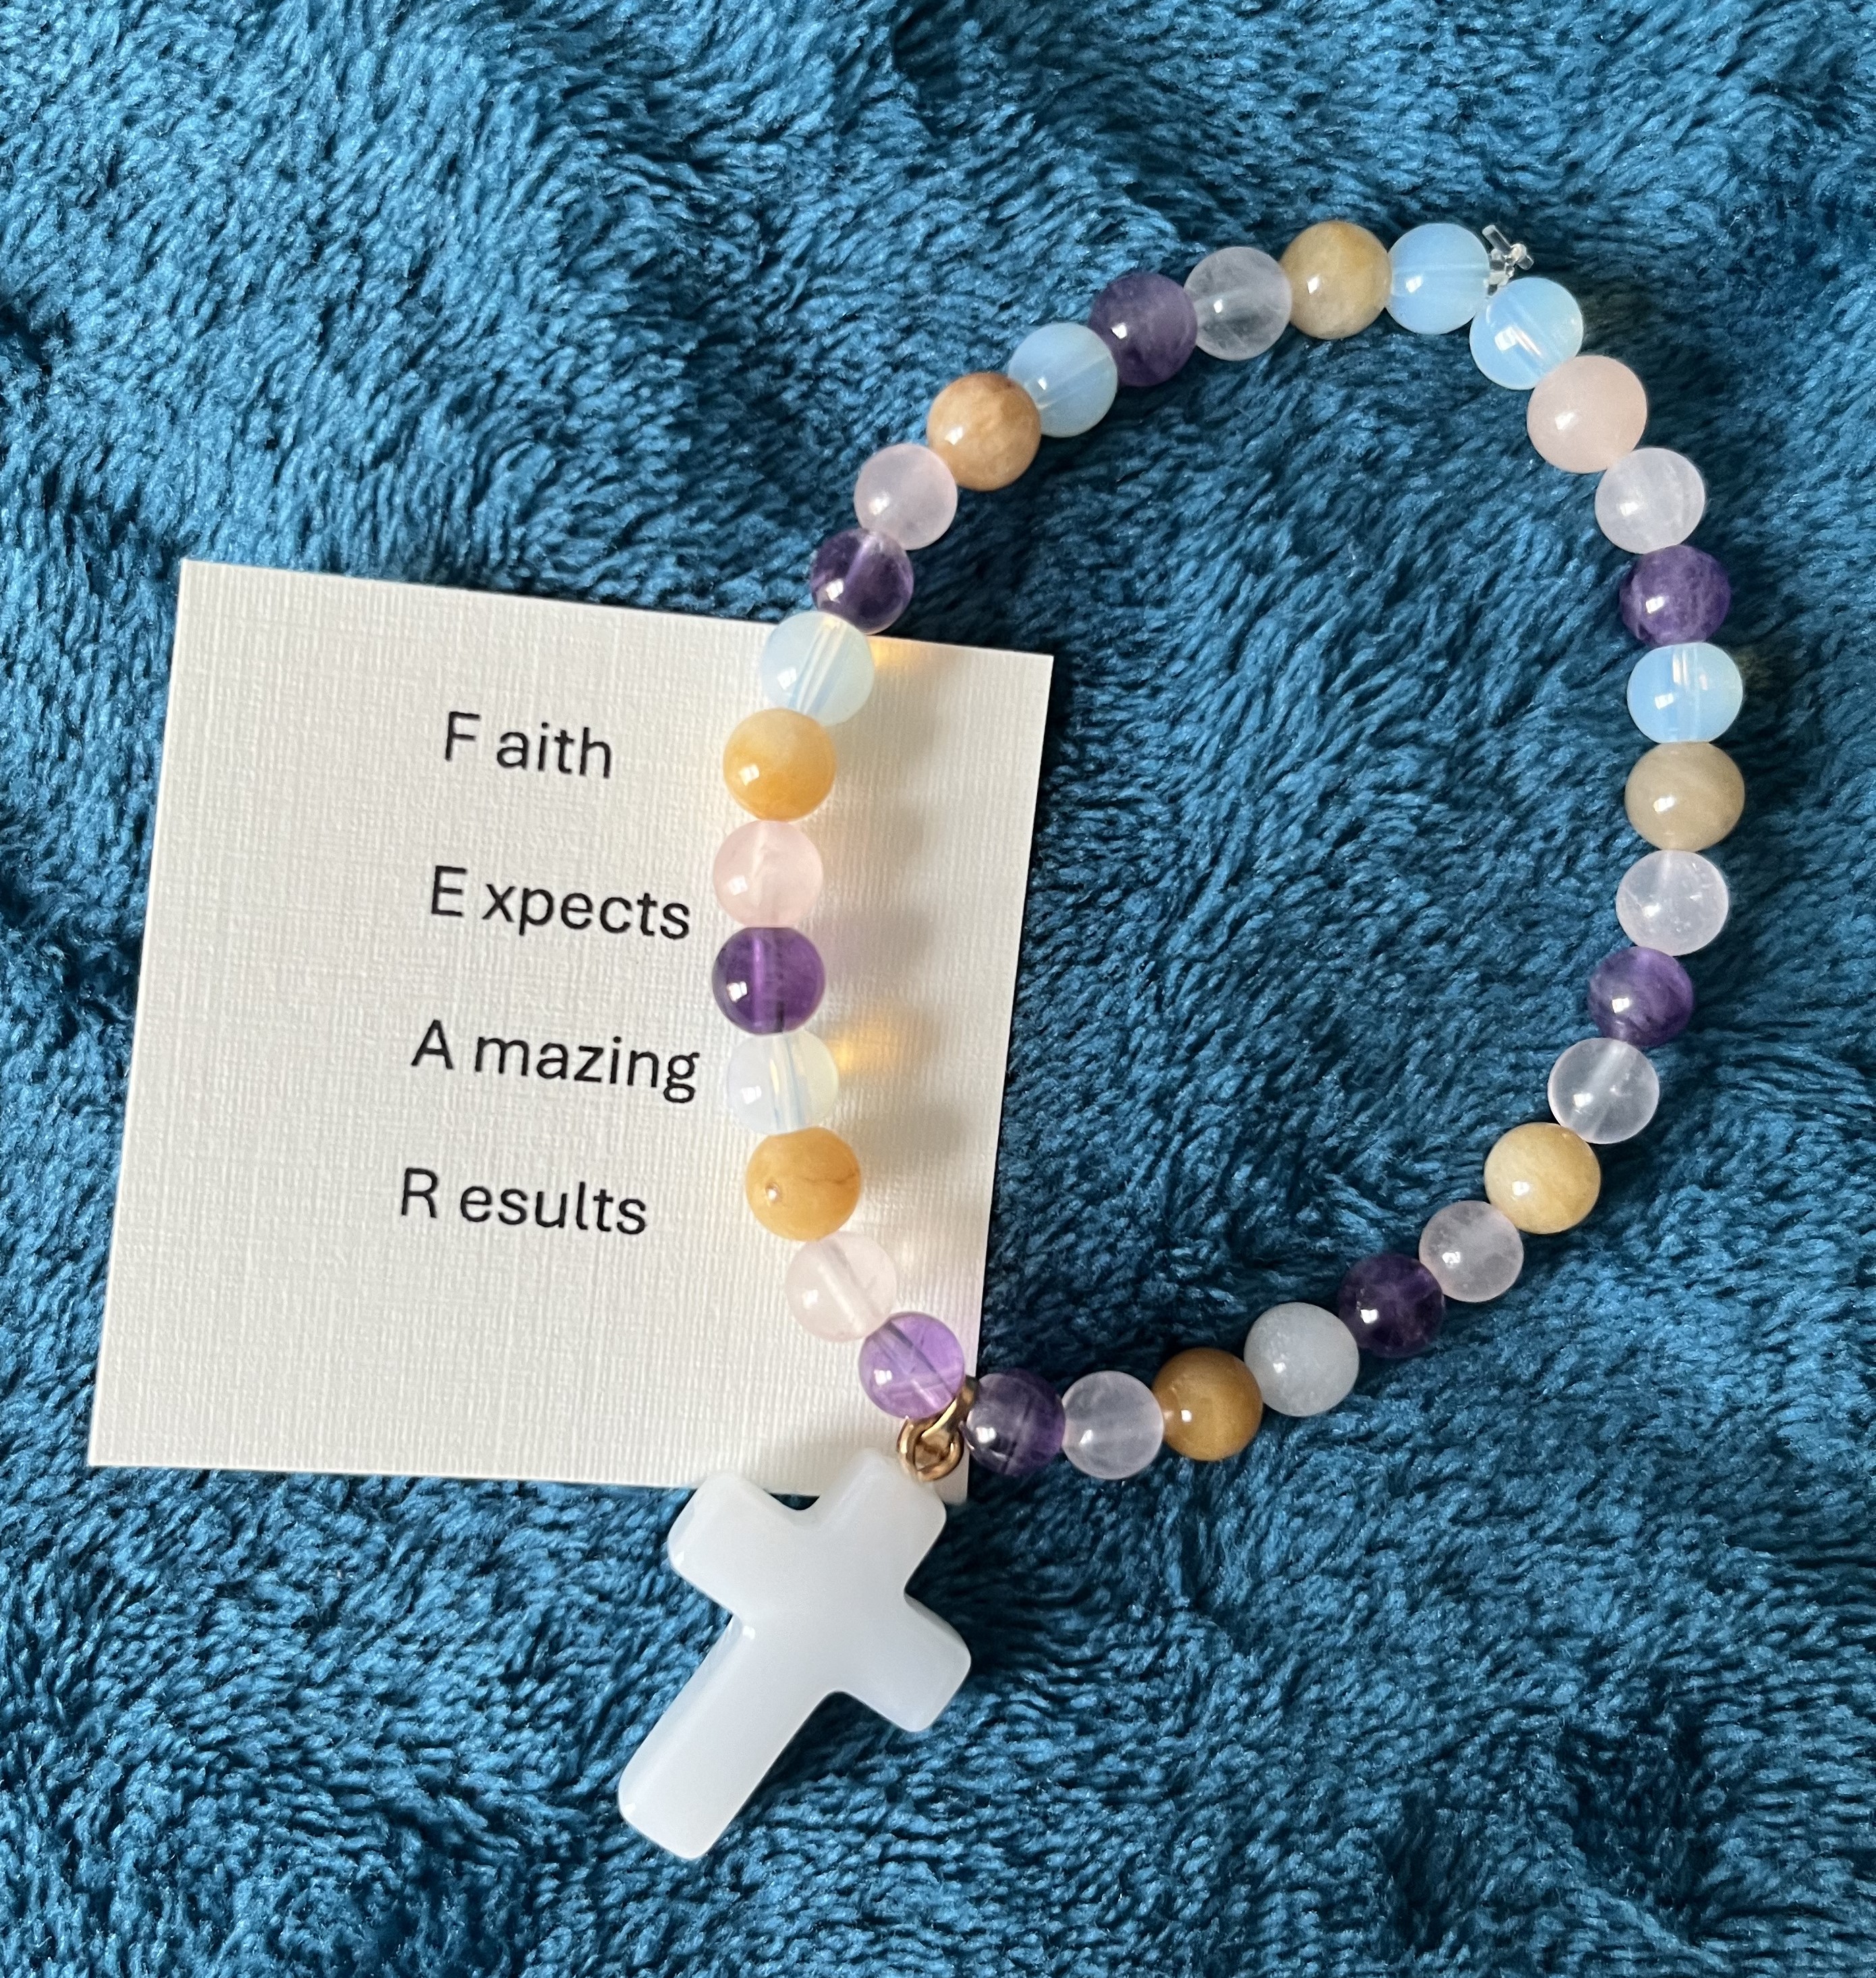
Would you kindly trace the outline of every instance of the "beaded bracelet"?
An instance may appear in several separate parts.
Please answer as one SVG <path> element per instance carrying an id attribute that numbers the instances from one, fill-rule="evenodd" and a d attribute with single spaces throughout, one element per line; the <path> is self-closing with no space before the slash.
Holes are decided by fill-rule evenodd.
<path id="1" fill-rule="evenodd" d="M 1050 322 L 1024 337 L 1004 372 L 975 372 L 948 383 L 931 404 L 925 443 L 890 445 L 865 461 L 853 497 L 859 523 L 820 544 L 809 576 L 815 607 L 776 627 L 759 661 L 765 708 L 735 729 L 723 758 L 730 791 L 755 819 L 730 835 L 715 861 L 716 896 L 741 926 L 715 960 L 715 1000 L 746 1037 L 730 1054 L 726 1088 L 732 1112 L 763 1136 L 746 1172 L 748 1205 L 765 1227 L 802 1245 L 786 1269 L 786 1300 L 802 1326 L 824 1340 L 859 1341 L 860 1381 L 869 1398 L 901 1421 L 900 1460 L 921 1481 L 948 1475 L 964 1454 L 1008 1477 L 1034 1474 L 1060 1454 L 1088 1476 L 1117 1480 L 1146 1469 L 1164 1444 L 1195 1461 L 1228 1459 L 1249 1445 L 1266 1408 L 1299 1417 L 1334 1408 L 1354 1387 L 1362 1350 L 1392 1360 L 1425 1351 L 1441 1331 L 1447 1300 L 1479 1304 L 1504 1294 L 1522 1269 L 1524 1235 L 1560 1233 L 1585 1219 L 1600 1189 L 1596 1147 L 1637 1135 L 1655 1113 L 1659 1086 L 1646 1050 L 1677 1037 L 1691 1018 L 1694 989 L 1679 958 L 1713 940 L 1729 911 L 1725 879 L 1702 852 L 1729 835 L 1743 809 L 1743 779 L 1715 742 L 1739 711 L 1742 682 L 1732 659 L 1707 641 L 1727 616 L 1731 588 L 1719 563 L 1686 543 L 1706 507 L 1702 477 L 1679 453 L 1640 446 L 1648 406 L 1639 379 L 1611 357 L 1581 354 L 1583 316 L 1567 290 L 1541 277 L 1513 280 L 1531 257 L 1497 230 L 1422 225 L 1387 248 L 1360 226 L 1335 220 L 1308 227 L 1277 260 L 1248 246 L 1209 254 L 1181 284 L 1152 271 L 1124 273 L 1100 292 L 1086 323 Z M 828 795 L 836 766 L 828 729 L 857 713 L 874 684 L 870 637 L 894 623 L 912 597 L 912 552 L 939 540 L 955 518 L 959 488 L 992 491 L 1017 480 L 1047 438 L 1083 434 L 1106 415 L 1120 386 L 1151 387 L 1173 378 L 1196 349 L 1229 362 L 1266 352 L 1290 324 L 1315 339 L 1350 337 L 1385 310 L 1406 330 L 1434 334 L 1467 327 L 1476 365 L 1495 384 L 1530 392 L 1526 426 L 1537 452 L 1566 472 L 1599 475 L 1594 515 L 1608 539 L 1639 556 L 1618 594 L 1624 624 L 1649 647 L 1630 676 L 1628 708 L 1653 747 L 1634 765 L 1624 792 L 1629 822 L 1653 847 L 1620 880 L 1616 915 L 1633 944 L 1607 955 L 1590 977 L 1587 1004 L 1598 1034 L 1566 1048 L 1547 1080 L 1551 1120 L 1513 1126 L 1487 1153 L 1482 1200 L 1448 1203 L 1425 1224 L 1414 1256 L 1388 1252 L 1355 1262 L 1341 1282 L 1336 1309 L 1285 1302 L 1257 1318 L 1239 1354 L 1203 1345 L 1176 1353 L 1150 1386 L 1116 1370 L 1087 1374 L 1063 1394 L 1024 1370 L 967 1377 L 961 1341 L 937 1316 L 898 1310 L 893 1263 L 878 1242 L 843 1229 L 860 1199 L 860 1167 L 850 1147 L 822 1125 L 839 1094 L 834 1060 L 805 1025 L 821 1002 L 825 974 L 814 944 L 796 928 L 820 888 L 820 858 L 796 823 Z"/>

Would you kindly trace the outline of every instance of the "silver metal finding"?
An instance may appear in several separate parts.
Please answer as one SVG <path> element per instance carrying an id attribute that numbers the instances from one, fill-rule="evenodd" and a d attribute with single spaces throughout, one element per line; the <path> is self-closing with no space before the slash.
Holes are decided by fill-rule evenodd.
<path id="1" fill-rule="evenodd" d="M 1488 293 L 1494 294 L 1508 283 L 1517 273 L 1534 266 L 1533 257 L 1524 243 L 1511 242 L 1497 225 L 1487 225 L 1483 230 L 1483 237 L 1487 246 L 1489 259 Z"/>

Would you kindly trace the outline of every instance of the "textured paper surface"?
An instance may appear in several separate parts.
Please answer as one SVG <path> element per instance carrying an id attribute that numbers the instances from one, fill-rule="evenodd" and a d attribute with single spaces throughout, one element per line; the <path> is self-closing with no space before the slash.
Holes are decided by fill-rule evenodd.
<path id="1" fill-rule="evenodd" d="M 711 1001 L 710 962 L 733 925 L 713 901 L 710 865 L 722 837 L 743 819 L 720 782 L 722 739 L 753 707 L 763 626 L 194 564 L 182 580 L 135 1043 L 91 1450 L 93 1462 L 688 1484 L 727 1467 L 776 1490 L 816 1492 L 855 1447 L 889 1446 L 892 1426 L 859 1394 L 853 1349 L 809 1338 L 788 1315 L 781 1284 L 791 1248 L 753 1222 L 739 1183 L 753 1138 L 726 1113 L 720 1082 L 735 1032 Z M 839 784 L 810 826 L 828 869 L 823 898 L 804 925 L 826 958 L 830 991 L 816 1025 L 842 1067 L 834 1126 L 857 1149 L 866 1192 L 855 1222 L 894 1252 L 903 1304 L 943 1315 L 973 1354 L 1049 662 L 1037 656 L 879 640 L 880 684 L 863 713 L 838 730 Z M 475 1040 L 485 1034 L 697 1054 L 694 1100 L 673 1103 L 644 1083 L 592 1087 L 472 1070 Z M 483 923 L 484 883 L 688 905 L 689 936 L 610 933 Z M 495 736 L 548 724 L 610 743 L 611 779 L 495 767 Z M 532 1217 L 581 1182 L 645 1202 L 643 1235 L 541 1230 Z M 471 1185 L 525 1191 L 527 1227 L 465 1222 L 455 1203 Z M 432 913 L 437 865 L 466 868 L 462 921 Z M 410 1166 L 436 1173 L 438 1216 L 399 1209 Z M 450 710 L 479 712 L 478 745 L 444 759 Z M 438 1018 L 457 1069 L 412 1059 Z"/>

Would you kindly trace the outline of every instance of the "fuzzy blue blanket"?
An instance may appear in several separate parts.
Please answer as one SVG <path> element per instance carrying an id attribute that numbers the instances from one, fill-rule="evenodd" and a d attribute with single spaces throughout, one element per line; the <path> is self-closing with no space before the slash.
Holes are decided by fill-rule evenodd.
<path id="1" fill-rule="evenodd" d="M 0 1966 L 8 1973 L 1850 1973 L 1876 1943 L 1871 1007 L 1876 583 L 1868 518 L 1876 343 L 1876 79 L 1868 4 L 1752 0 L 13 0 L 0 10 Z M 971 1680 L 921 1742 L 827 1706 L 715 1854 L 665 1858 L 624 1828 L 610 1789 L 720 1618 L 663 1568 L 673 1497 L 554 1488 L 88 1471 L 84 1463 L 179 560 L 187 556 L 776 617 L 794 607 L 855 465 L 951 376 L 1137 266 L 1346 214 L 1391 237 L 1421 220 L 1500 220 L 1583 298 L 1591 348 L 1621 354 L 1647 382 L 1652 435 L 1705 469 L 1748 690 L 1730 739 L 1751 793 L 1725 849 L 1734 925 L 1692 961 L 1701 1007 L 1591 1223 L 1317 1421 L 1271 1424 L 1242 1460 L 1096 1487 L 1064 1467 L 1021 1487 L 980 1478 L 918 1589 L 975 1656 Z M 1197 360 L 960 525 L 920 560 L 908 631 L 1058 654 L 984 1328 L 990 1360 L 1064 1380 L 1183 1345 L 1234 1345 L 1267 1304 L 1328 1296 L 1345 1264 L 1477 1189 L 1481 1156 L 1503 1126 L 1540 1109 L 1636 849 L 1619 794 L 1639 742 L 1623 709 L 1625 561 L 1451 338 L 1385 324 L 1240 367 Z"/>

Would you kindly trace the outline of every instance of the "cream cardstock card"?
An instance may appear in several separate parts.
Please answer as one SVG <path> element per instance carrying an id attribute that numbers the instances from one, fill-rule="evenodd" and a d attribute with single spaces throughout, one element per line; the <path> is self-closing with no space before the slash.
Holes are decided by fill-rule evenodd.
<path id="1" fill-rule="evenodd" d="M 782 1296 L 790 1247 L 753 1222 L 741 1192 L 753 1137 L 726 1113 L 720 1082 L 735 1031 L 711 1000 L 711 961 L 733 926 L 711 891 L 713 855 L 742 817 L 720 774 L 723 738 L 754 707 L 764 626 L 191 563 L 182 577 L 135 1040 L 90 1453 L 94 1463 L 412 1474 L 686 1486 L 726 1467 L 776 1490 L 816 1493 L 856 1447 L 889 1447 L 894 1427 L 859 1391 L 854 1351 L 806 1336 Z M 941 1315 L 974 1348 L 1050 662 L 1037 656 L 879 640 L 880 682 L 862 713 L 837 730 L 838 786 L 810 823 L 828 877 L 805 930 L 826 957 L 829 994 L 816 1024 L 843 1073 L 833 1126 L 858 1153 L 865 1189 L 855 1222 L 894 1253 L 904 1305 Z"/>

